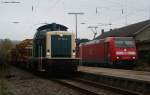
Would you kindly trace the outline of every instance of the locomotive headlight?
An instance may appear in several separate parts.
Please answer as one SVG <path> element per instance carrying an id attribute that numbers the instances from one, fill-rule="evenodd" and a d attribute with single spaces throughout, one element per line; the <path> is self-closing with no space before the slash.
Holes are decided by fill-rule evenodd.
<path id="1" fill-rule="evenodd" d="M 63 37 L 63 34 L 61 33 L 58 35 L 61 37 Z"/>
<path id="2" fill-rule="evenodd" d="M 119 59 L 118 55 L 116 58 Z"/>
<path id="3" fill-rule="evenodd" d="M 126 52 L 127 50 L 125 47 L 124 51 Z"/>
<path id="4" fill-rule="evenodd" d="M 49 56 L 50 54 L 50 52 L 47 52 L 46 55 Z"/>
<path id="5" fill-rule="evenodd" d="M 72 55 L 75 56 L 76 54 L 75 50 L 71 51 L 73 52 Z"/>
<path id="6" fill-rule="evenodd" d="M 131 58 L 135 59 L 135 57 L 133 57 Z"/>
<path id="7" fill-rule="evenodd" d="M 46 55 L 49 56 L 50 54 L 50 50 L 48 48 Z"/>
<path id="8" fill-rule="evenodd" d="M 76 53 L 74 51 L 72 55 L 75 56 Z"/>

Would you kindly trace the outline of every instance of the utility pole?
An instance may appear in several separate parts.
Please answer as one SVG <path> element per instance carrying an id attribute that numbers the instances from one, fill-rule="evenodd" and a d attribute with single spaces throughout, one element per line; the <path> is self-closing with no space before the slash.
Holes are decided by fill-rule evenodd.
<path id="1" fill-rule="evenodd" d="M 125 13 L 126 11 L 125 16 L 125 24 L 127 27 L 128 23 L 128 19 L 127 8 L 127 0 L 125 0 Z"/>
<path id="2" fill-rule="evenodd" d="M 149 13 L 148 11 L 149 15 L 149 21 L 150 19 L 150 4 L 149 7 L 149 11 L 148 9 Z"/>
<path id="3" fill-rule="evenodd" d="M 78 37 L 77 32 L 78 31 L 77 28 L 78 20 L 77 16 L 79 15 L 83 15 L 85 13 L 81 12 L 71 12 L 73 13 L 69 13 L 67 14 L 74 15 L 75 15 L 75 23 L 76 35 L 76 41 Z"/>

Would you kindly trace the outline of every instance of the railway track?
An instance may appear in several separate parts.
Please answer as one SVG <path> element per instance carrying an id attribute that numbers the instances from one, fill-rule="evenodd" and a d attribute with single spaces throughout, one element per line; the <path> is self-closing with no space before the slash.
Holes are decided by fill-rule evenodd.
<path id="1" fill-rule="evenodd" d="M 98 83 L 90 81 L 89 81 L 82 79 L 78 79 L 80 78 L 74 80 L 87 84 L 88 84 L 97 88 L 103 88 L 110 91 L 121 94 L 122 95 L 142 95 L 144 94 L 140 93 L 133 91 L 128 90 L 115 87 L 103 84 L 104 83 Z"/>
<path id="2" fill-rule="evenodd" d="M 105 85 L 103 84 L 99 84 L 95 82 L 85 80 L 85 79 L 74 78 L 72 79 L 56 79 L 52 80 L 54 81 L 68 87 L 74 89 L 72 90 L 76 90 L 87 95 L 143 95 L 143 94 L 127 90 L 114 87 Z"/>
<path id="3" fill-rule="evenodd" d="M 79 84 L 75 84 L 76 82 L 69 80 L 62 80 L 54 79 L 56 80 L 52 80 L 54 81 L 65 86 L 73 89 L 74 90 L 78 91 L 87 95 L 101 95 L 97 93 L 88 89 L 82 88 L 84 87 L 79 86 Z"/>
<path id="4" fill-rule="evenodd" d="M 122 88 L 118 86 L 119 87 L 115 86 L 118 85 L 119 85 L 123 82 L 120 80 L 120 82 L 115 81 L 115 78 L 114 80 L 113 78 L 114 81 L 111 81 L 107 79 L 100 79 L 104 81 L 99 82 L 93 79 L 95 79 L 95 78 L 91 76 L 90 77 L 89 75 L 90 79 L 86 76 L 87 77 L 82 77 L 84 76 L 80 73 L 77 73 L 73 76 L 64 75 L 62 76 L 62 75 L 57 75 L 59 77 L 55 78 L 55 75 L 53 79 L 53 77 L 48 78 L 50 77 L 40 76 L 42 75 L 37 75 L 38 77 L 46 79 L 51 80 L 58 83 L 63 85 L 76 91 L 77 89 L 77 92 L 80 92 L 86 95 L 149 95 L 148 93 L 144 94 L 135 90 L 130 89 Z M 113 82 L 114 83 L 111 85 L 109 84 L 109 82 Z M 115 85 L 113 85 L 113 84 L 117 84 Z M 127 87 L 130 88 L 130 87 L 131 86 Z M 90 80 L 91 79 L 92 77 L 92 80 Z M 60 76 L 61 76 L 63 77 L 60 77 Z M 106 82 L 107 80 L 107 84 Z M 128 86 L 127 84 L 126 86 Z M 132 86 L 134 86 L 133 84 Z"/>

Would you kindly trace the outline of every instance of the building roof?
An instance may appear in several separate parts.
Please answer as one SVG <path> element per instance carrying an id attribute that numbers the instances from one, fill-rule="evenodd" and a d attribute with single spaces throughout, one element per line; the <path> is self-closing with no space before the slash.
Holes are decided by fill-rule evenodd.
<path id="1" fill-rule="evenodd" d="M 105 32 L 101 34 L 101 35 L 96 38 L 97 39 L 102 39 L 106 37 L 113 37 L 111 36 L 118 37 L 123 37 L 123 36 L 127 37 L 125 36 L 132 37 L 139 33 L 139 32 L 143 32 L 141 31 L 148 27 L 150 27 L 150 20 L 145 20 L 147 21 L 144 21 L 133 24 L 120 28 L 111 30 L 112 31 Z"/>

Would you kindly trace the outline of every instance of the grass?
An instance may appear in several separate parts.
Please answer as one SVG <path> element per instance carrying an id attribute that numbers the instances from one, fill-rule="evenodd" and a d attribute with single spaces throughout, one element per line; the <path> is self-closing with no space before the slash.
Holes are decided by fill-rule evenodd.
<path id="1" fill-rule="evenodd" d="M 5 76 L 7 71 L 6 66 L 6 64 L 0 64 L 0 78 L 4 78 L 4 76 Z"/>
<path id="2" fill-rule="evenodd" d="M 3 78 L 7 76 L 8 75 L 10 75 L 10 65 L 6 64 L 0 64 L 0 78 Z"/>
<path id="3" fill-rule="evenodd" d="M 5 80 L 4 79 L 0 79 L 0 95 L 15 95 L 13 93 L 9 91 Z"/>

